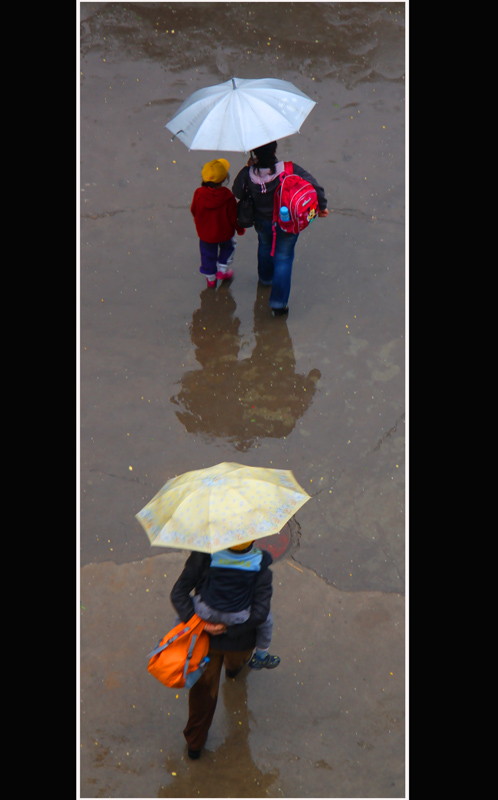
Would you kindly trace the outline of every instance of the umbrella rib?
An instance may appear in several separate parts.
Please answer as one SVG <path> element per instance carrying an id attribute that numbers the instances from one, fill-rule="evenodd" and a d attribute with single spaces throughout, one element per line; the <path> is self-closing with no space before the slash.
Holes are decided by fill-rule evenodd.
<path id="1" fill-rule="evenodd" d="M 191 142 L 190 147 L 195 150 L 196 139 L 203 137 L 204 129 L 209 129 L 212 118 L 216 121 L 220 131 L 217 141 L 213 141 L 213 149 L 221 149 L 222 142 L 222 138 L 225 129 L 231 129 L 236 128 L 239 145 L 245 149 L 245 144 L 243 138 L 242 127 L 240 122 L 242 114 L 236 112 L 240 109 L 240 102 L 235 89 L 229 96 L 225 98 L 225 104 L 222 114 L 220 114 L 221 102 L 218 103 L 209 110 L 199 126 Z"/>

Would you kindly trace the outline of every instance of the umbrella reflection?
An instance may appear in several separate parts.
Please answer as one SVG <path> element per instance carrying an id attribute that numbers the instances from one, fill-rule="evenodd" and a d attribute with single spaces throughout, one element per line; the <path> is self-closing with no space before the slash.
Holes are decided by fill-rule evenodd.
<path id="1" fill-rule="evenodd" d="M 258 438 L 281 438 L 289 434 L 312 401 L 321 372 L 314 368 L 306 375 L 297 374 L 294 353 L 285 318 L 275 319 L 268 314 L 268 287 L 259 287 L 255 301 L 253 329 L 255 344 L 250 357 L 242 357 L 243 340 L 239 332 L 241 322 L 235 315 L 236 303 L 229 291 L 206 289 L 200 294 L 201 306 L 193 314 L 191 336 L 196 358 L 202 368 L 187 372 L 182 379 L 180 392 L 171 398 L 171 402 L 184 408 L 175 414 L 189 433 L 200 434 L 211 439 L 217 437 L 224 438 L 240 451 L 247 451 Z"/>

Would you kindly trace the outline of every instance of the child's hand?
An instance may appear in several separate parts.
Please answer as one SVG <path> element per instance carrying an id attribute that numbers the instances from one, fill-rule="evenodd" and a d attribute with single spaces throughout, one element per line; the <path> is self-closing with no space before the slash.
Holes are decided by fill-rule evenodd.
<path id="1" fill-rule="evenodd" d="M 205 626 L 204 630 L 208 633 L 212 635 L 217 635 L 221 634 L 225 632 L 227 627 L 226 625 L 221 623 L 217 624 L 207 622 Z"/>
<path id="2" fill-rule="evenodd" d="M 318 211 L 318 216 L 321 217 L 327 217 L 329 213 L 329 211 L 326 207 L 325 209 L 321 210 Z"/>

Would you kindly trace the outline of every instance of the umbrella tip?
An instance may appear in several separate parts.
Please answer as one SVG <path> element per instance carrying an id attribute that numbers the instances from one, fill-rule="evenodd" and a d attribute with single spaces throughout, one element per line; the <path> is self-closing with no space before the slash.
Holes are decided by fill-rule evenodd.
<path id="1" fill-rule="evenodd" d="M 236 89 L 237 87 L 235 82 L 235 78 L 232 77 L 232 81 L 233 89 Z"/>
<path id="2" fill-rule="evenodd" d="M 173 136 L 170 141 L 172 142 L 177 137 L 179 133 L 184 133 L 186 132 L 182 129 L 178 130 Z"/>

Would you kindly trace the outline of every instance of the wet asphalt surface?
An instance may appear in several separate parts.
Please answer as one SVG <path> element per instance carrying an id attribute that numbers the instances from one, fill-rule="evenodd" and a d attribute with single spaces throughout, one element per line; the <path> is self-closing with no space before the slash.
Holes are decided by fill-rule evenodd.
<path id="1" fill-rule="evenodd" d="M 404 3 L 80 3 L 80 405 L 81 797 L 261 796 L 404 797 L 405 385 L 405 124 Z M 203 760 L 188 764 L 182 735 L 187 701 L 155 683 L 146 670 L 146 654 L 173 623 L 168 591 L 182 566 L 184 554 L 152 547 L 133 516 L 171 476 L 224 461 L 289 469 L 314 498 L 297 513 L 291 544 L 274 565 L 275 651 L 283 658 L 279 670 L 221 685 L 219 704 Z M 254 230 L 238 238 L 234 281 L 212 292 L 199 274 L 198 244 L 189 208 L 204 162 L 221 154 L 229 159 L 233 178 L 246 161 L 244 154 L 189 151 L 163 128 L 185 97 L 200 87 L 233 77 L 279 77 L 293 82 L 318 103 L 298 134 L 279 141 L 279 155 L 308 169 L 325 188 L 331 213 L 302 234 L 297 244 L 288 319 L 272 319 L 267 308 L 267 291 L 257 285 Z"/>

